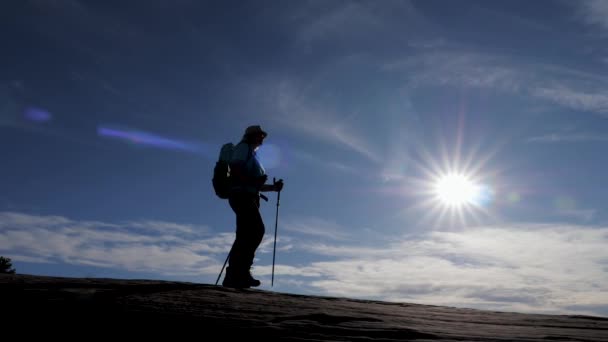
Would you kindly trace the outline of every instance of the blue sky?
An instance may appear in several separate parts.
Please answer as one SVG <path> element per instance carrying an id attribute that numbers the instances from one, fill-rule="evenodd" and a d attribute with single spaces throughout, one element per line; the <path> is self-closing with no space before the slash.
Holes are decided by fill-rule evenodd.
<path id="1" fill-rule="evenodd" d="M 214 283 L 234 237 L 235 218 L 227 203 L 214 196 L 211 181 L 213 167 L 222 143 L 238 141 L 247 125 L 259 124 L 270 133 L 259 153 L 269 176 L 285 179 L 279 214 L 274 288 L 270 286 L 277 195 L 261 207 L 267 234 L 257 254 L 253 273 L 262 279 L 264 290 L 523 312 L 608 315 L 608 195 L 604 188 L 608 162 L 608 1 L 298 1 L 83 1 L 21 1 L 1 3 L 0 108 L 0 254 L 11 258 L 18 272 L 43 275 L 164 279 Z M 437 181 L 447 174 L 463 174 L 484 196 L 464 206 L 450 207 L 435 194 Z"/>

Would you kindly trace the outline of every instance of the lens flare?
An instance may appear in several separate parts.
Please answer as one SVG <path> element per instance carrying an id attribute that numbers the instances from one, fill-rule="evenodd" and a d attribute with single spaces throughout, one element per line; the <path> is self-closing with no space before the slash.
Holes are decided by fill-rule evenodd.
<path id="1" fill-rule="evenodd" d="M 43 109 L 35 107 L 26 107 L 23 113 L 23 116 L 28 120 L 36 122 L 46 122 L 51 120 L 52 116 L 49 112 Z"/>
<path id="2" fill-rule="evenodd" d="M 281 162 L 281 151 L 279 147 L 273 144 L 265 144 L 260 147 L 257 153 L 259 159 L 266 169 L 270 169 L 275 168 L 279 166 Z"/>
<path id="3" fill-rule="evenodd" d="M 208 155 L 209 150 L 204 144 L 200 143 L 187 142 L 168 138 L 146 132 L 135 130 L 128 130 L 101 126 L 98 129 L 98 135 L 103 137 L 121 140 L 134 144 L 139 145 L 152 147 L 169 150 L 174 150 Z"/>

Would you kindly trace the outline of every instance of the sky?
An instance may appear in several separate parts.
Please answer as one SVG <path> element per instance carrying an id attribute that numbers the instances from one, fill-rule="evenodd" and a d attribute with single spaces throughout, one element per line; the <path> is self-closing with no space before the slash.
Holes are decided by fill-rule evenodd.
<path id="1" fill-rule="evenodd" d="M 222 144 L 239 141 L 247 125 L 261 125 L 269 134 L 257 153 L 269 176 L 286 182 L 278 204 L 276 192 L 260 208 L 267 229 L 251 273 L 262 281 L 261 290 L 519 312 L 608 316 L 608 195 L 605 190 L 608 153 L 608 1 L 437 1 L 202 1 L 182 0 L 84 1 L 9 0 L 0 2 L 0 255 L 11 258 L 18 273 L 57 276 L 156 279 L 215 284 L 234 238 L 235 217 L 227 202 L 215 196 L 210 179 Z"/>

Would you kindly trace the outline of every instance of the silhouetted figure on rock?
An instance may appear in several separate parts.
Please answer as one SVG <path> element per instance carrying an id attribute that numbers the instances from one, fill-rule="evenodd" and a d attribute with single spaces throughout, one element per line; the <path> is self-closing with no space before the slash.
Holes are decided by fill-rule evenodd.
<path id="1" fill-rule="evenodd" d="M 276 191 L 281 191 L 283 185 L 282 181 L 271 184 L 266 184 L 267 176 L 263 167 L 255 155 L 257 150 L 262 144 L 267 135 L 258 124 L 247 128 L 241 141 L 234 148 L 230 162 L 230 176 L 233 183 L 229 198 L 229 203 L 236 216 L 236 238 L 229 255 L 229 265 L 226 269 L 226 273 L 222 285 L 226 287 L 243 288 L 256 287 L 260 285 L 260 281 L 252 277 L 250 270 L 254 259 L 255 253 L 261 242 L 265 233 L 265 227 L 259 211 L 261 192 Z"/>

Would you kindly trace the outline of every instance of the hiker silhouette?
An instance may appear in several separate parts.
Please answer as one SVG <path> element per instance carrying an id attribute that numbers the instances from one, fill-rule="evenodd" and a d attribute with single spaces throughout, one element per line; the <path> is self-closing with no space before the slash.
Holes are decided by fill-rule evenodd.
<path id="1" fill-rule="evenodd" d="M 281 181 L 266 185 L 267 177 L 264 168 L 256 156 L 256 151 L 263 143 L 268 134 L 258 124 L 246 128 L 242 139 L 234 148 L 229 164 L 232 183 L 228 201 L 236 216 L 236 237 L 229 255 L 229 265 L 226 269 L 226 273 L 222 285 L 226 287 L 243 288 L 256 287 L 260 285 L 260 281 L 254 278 L 250 272 L 256 251 L 260 244 L 265 233 L 265 226 L 259 211 L 260 203 L 260 197 L 267 199 L 259 192 L 281 191 L 284 183 Z"/>

